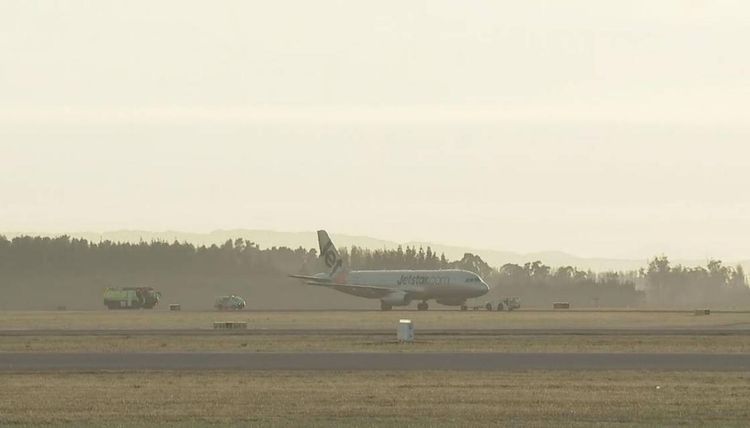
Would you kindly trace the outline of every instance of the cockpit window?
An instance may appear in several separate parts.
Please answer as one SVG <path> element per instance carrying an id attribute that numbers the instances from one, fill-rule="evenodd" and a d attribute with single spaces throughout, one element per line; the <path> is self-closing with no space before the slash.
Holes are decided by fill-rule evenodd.
<path id="1" fill-rule="evenodd" d="M 466 282 L 480 282 L 480 279 L 477 277 L 474 277 L 466 279 Z"/>

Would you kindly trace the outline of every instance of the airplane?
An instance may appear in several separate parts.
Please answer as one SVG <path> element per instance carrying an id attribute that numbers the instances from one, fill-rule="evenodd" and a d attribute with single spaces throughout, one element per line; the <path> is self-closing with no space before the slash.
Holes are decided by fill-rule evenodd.
<path id="1" fill-rule="evenodd" d="M 427 301 L 434 299 L 440 304 L 450 306 L 460 306 L 462 310 L 467 310 L 466 299 L 483 296 L 489 291 L 488 285 L 476 274 L 469 271 L 456 269 L 438 270 L 373 270 L 351 271 L 347 269 L 339 253 L 325 230 L 319 230 L 317 234 L 320 248 L 320 257 L 331 271 L 310 275 L 289 275 L 290 277 L 305 280 L 307 284 L 325 287 L 356 296 L 381 300 L 381 310 L 386 311 L 390 310 L 395 306 L 409 306 L 413 300 L 420 301 L 417 306 L 417 310 L 424 311 L 429 309 Z"/>

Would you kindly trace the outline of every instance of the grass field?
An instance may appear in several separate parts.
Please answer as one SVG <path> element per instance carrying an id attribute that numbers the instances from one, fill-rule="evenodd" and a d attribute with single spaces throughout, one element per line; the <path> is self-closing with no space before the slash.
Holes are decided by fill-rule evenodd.
<path id="1" fill-rule="evenodd" d="M 443 425 L 602 426 L 654 425 L 745 426 L 750 417 L 750 373 L 709 372 L 607 372 L 603 371 L 549 372 L 306 372 L 208 371 L 64 372 L 0 372 L 0 425 L 135 426 L 274 425 L 278 426 L 383 425 L 439 426 Z M 47 312 L 0 312 L 0 330 L 29 329 L 102 330 L 211 329 L 213 321 L 246 321 L 249 329 L 269 330 L 258 335 L 227 335 L 210 331 L 177 335 L 159 332 L 143 335 L 114 333 L 64 336 L 54 333 L 0 336 L 0 352 L 126 352 L 130 351 L 309 352 L 323 351 L 370 352 L 692 352 L 750 353 L 750 335 L 583 336 L 419 335 L 423 329 L 447 330 L 591 328 L 699 328 L 750 329 L 750 314 L 726 313 L 698 316 L 687 313 L 620 312 L 523 312 L 503 313 L 479 311 L 307 312 L 244 312 L 240 313 L 136 311 Z M 341 335 L 316 333 L 315 329 L 393 330 L 400 317 L 414 320 L 418 338 L 413 344 L 397 344 L 392 335 L 346 333 Z M 300 330 L 300 334 L 274 334 L 274 329 Z"/>
<path id="2" fill-rule="evenodd" d="M 0 425 L 139 426 L 149 425 L 198 426 L 213 424 L 251 425 L 256 424 L 308 426 L 351 425 L 412 425 L 421 426 L 497 424 L 528 426 L 606 425 L 611 426 L 646 425 L 745 426 L 750 418 L 750 373 L 576 372 L 483 373 L 427 372 L 388 373 L 378 372 L 182 372 L 47 373 L 0 373 Z"/>
<path id="3" fill-rule="evenodd" d="M 750 313 L 715 313 L 709 316 L 695 316 L 691 313 L 626 312 L 542 312 L 520 311 L 513 312 L 459 311 L 394 311 L 390 312 L 370 311 L 271 312 L 253 312 L 249 311 L 234 313 L 202 312 L 180 312 L 136 310 L 125 311 L 0 311 L 0 330 L 15 329 L 192 329 L 211 328 L 213 321 L 245 321 L 250 329 L 389 329 L 394 328 L 399 318 L 411 318 L 418 329 L 486 329 L 509 328 L 708 328 L 712 327 L 733 328 L 750 328 Z"/>
<path id="4" fill-rule="evenodd" d="M 621 352 L 670 353 L 750 353 L 750 336 L 493 336 L 485 337 L 467 336 L 426 336 L 408 344 L 398 344 L 393 336 L 333 335 L 287 335 L 277 336 L 270 334 L 246 336 L 205 335 L 195 336 L 42 336 L 0 337 L 0 352 L 233 352 L 486 352 Z"/>

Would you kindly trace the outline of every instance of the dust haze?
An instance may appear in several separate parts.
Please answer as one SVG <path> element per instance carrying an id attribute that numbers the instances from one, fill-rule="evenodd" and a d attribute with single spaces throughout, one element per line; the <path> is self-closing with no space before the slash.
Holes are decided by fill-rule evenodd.
<path id="1" fill-rule="evenodd" d="M 190 307 L 201 308 L 217 294 L 243 292 L 251 307 L 369 307 L 370 303 L 324 290 L 310 290 L 284 275 L 304 269 L 315 270 L 314 243 L 303 237 L 280 242 L 239 233 L 211 242 L 195 238 L 217 230 L 258 230 L 304 233 L 324 228 L 332 233 L 373 238 L 344 245 L 381 256 L 350 260 L 353 266 L 376 269 L 388 260 L 404 268 L 459 267 L 484 271 L 499 295 L 519 295 L 531 304 L 545 305 L 562 296 L 581 306 L 738 306 L 748 299 L 743 265 L 750 259 L 748 182 L 750 122 L 747 43 L 749 5 L 738 1 L 634 1 L 621 4 L 581 0 L 570 2 L 381 2 L 369 5 L 347 2 L 194 2 L 3 2 L 0 6 L 0 195 L 0 286 L 14 292 L 0 308 L 99 308 L 102 287 L 149 284 Z M 107 238 L 112 231 L 162 233 L 144 240 Z M 400 245 L 415 252 L 412 258 L 389 255 Z M 426 257 L 428 246 L 438 262 Z"/>

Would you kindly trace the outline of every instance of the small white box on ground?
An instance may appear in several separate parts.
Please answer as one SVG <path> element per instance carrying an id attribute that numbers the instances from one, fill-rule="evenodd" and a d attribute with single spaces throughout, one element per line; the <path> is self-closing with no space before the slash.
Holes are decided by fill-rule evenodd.
<path id="1" fill-rule="evenodd" d="M 399 342 L 412 342 L 414 339 L 414 327 L 412 321 L 405 319 L 401 319 L 398 326 L 397 333 L 397 338 Z"/>

